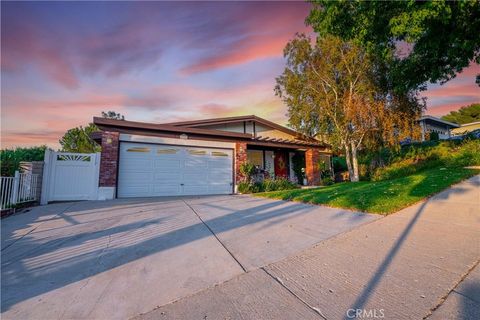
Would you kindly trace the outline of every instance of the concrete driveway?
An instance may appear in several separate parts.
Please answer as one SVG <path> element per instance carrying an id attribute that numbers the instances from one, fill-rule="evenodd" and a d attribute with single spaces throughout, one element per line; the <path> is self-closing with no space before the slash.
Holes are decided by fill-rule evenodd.
<path id="1" fill-rule="evenodd" d="M 377 216 L 317 206 L 244 196 L 213 196 L 209 197 L 130 199 L 96 202 L 59 203 L 33 208 L 29 211 L 2 220 L 2 265 L 1 310 L 3 319 L 114 318 L 127 318 L 135 316 L 233 278 L 241 274 L 275 262 L 309 247 L 323 240 L 378 218 Z"/>

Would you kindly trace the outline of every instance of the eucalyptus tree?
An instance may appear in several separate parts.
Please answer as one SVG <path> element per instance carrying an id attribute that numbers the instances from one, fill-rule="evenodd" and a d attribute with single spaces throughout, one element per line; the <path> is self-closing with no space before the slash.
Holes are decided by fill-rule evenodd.
<path id="1" fill-rule="evenodd" d="M 415 92 L 394 96 L 383 90 L 378 81 L 379 68 L 375 65 L 375 59 L 363 48 L 352 41 L 344 41 L 337 37 L 327 35 L 314 41 L 303 34 L 298 35 L 288 43 L 284 50 L 286 66 L 283 72 L 276 80 L 275 91 L 288 107 L 289 124 L 298 131 L 323 137 L 336 148 L 344 151 L 351 181 L 359 181 L 358 151 L 362 148 L 369 147 L 378 142 L 393 144 L 401 139 L 415 134 L 415 120 L 423 108 Z"/>

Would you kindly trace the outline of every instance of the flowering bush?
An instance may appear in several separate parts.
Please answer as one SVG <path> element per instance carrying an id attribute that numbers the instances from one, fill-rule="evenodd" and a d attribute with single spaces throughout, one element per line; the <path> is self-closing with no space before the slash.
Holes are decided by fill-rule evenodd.
<path id="1" fill-rule="evenodd" d="M 258 182 L 254 183 L 245 181 L 240 182 L 238 185 L 238 191 L 241 193 L 250 193 L 267 192 L 274 191 L 295 189 L 299 187 L 298 185 L 285 178 L 278 178 L 276 179 L 266 179 L 262 182 Z"/>

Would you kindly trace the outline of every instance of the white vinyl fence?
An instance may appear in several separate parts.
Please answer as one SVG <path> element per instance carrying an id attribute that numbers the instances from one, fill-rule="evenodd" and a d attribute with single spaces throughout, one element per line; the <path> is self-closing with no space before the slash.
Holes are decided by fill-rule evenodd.
<path id="1" fill-rule="evenodd" d="M 1 209 L 13 208 L 16 204 L 33 201 L 37 200 L 37 182 L 38 174 L 20 173 L 17 170 L 14 177 L 0 177 L 0 199 Z"/>
<path id="2" fill-rule="evenodd" d="M 45 204 L 54 201 L 91 200 L 96 200 L 98 193 L 99 170 L 100 160 L 100 153 L 73 153 L 55 152 L 47 149 L 45 153 L 42 185 L 41 204 Z"/>

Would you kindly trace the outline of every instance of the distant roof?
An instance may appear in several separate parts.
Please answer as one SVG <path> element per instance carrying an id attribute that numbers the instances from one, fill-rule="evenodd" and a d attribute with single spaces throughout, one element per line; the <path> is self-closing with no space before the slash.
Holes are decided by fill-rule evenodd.
<path id="1" fill-rule="evenodd" d="M 475 121 L 477 122 L 474 122 L 462 124 L 459 126 L 462 127 L 467 126 L 480 124 L 480 121 Z"/>
<path id="2" fill-rule="evenodd" d="M 460 125 L 435 117 L 428 115 L 424 115 L 418 119 L 418 121 L 427 120 L 428 120 L 446 125 L 447 125 L 453 128 L 457 128 L 461 126 Z"/>

